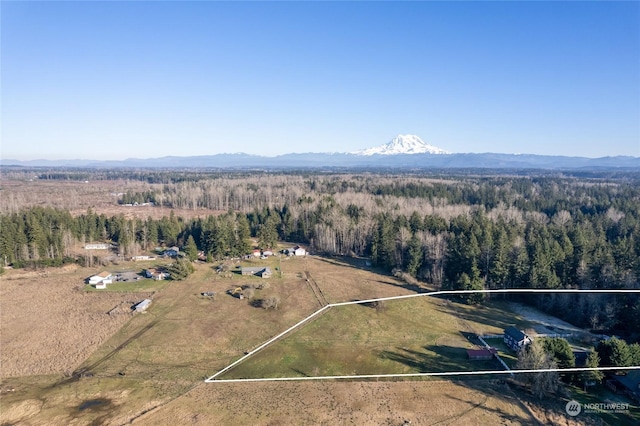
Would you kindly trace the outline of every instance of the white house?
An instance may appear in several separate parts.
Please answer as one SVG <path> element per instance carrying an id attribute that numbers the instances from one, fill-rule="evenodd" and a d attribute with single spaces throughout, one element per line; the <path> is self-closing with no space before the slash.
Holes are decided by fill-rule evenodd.
<path id="1" fill-rule="evenodd" d="M 111 244 L 105 243 L 89 243 L 91 244 L 86 244 L 84 248 L 87 250 L 107 250 L 111 248 Z"/>
<path id="2" fill-rule="evenodd" d="M 146 278 L 151 278 L 155 280 L 163 280 L 167 278 L 168 277 L 168 273 L 158 269 L 145 269 L 144 273 Z"/>
<path id="3" fill-rule="evenodd" d="M 306 250 L 298 245 L 294 247 L 289 249 L 288 250 L 288 255 L 291 256 L 304 256 L 307 254 Z"/>
<path id="4" fill-rule="evenodd" d="M 111 284 L 112 282 L 112 274 L 106 271 L 104 271 L 100 273 L 89 278 L 89 284 L 96 285 L 101 283 L 104 284 Z"/>
<path id="5" fill-rule="evenodd" d="M 138 256 L 132 256 L 131 259 L 133 261 L 138 261 L 151 260 L 155 260 L 155 256 L 144 255 L 140 255 Z"/>

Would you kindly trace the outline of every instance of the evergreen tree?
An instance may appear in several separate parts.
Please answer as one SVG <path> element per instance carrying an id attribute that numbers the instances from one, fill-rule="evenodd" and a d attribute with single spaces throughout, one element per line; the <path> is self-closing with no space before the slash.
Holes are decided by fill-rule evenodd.
<path id="1" fill-rule="evenodd" d="M 627 344 L 624 340 L 619 339 L 615 337 L 613 337 L 607 340 L 601 340 L 596 348 L 601 361 L 601 365 L 605 366 L 626 367 L 631 365 L 632 361 L 631 353 Z"/>
<path id="2" fill-rule="evenodd" d="M 237 255 L 243 255 L 249 253 L 251 249 L 251 246 L 249 241 L 251 236 L 249 223 L 245 214 L 238 214 L 236 222 L 237 222 L 236 228 L 235 249 Z"/>
<path id="3" fill-rule="evenodd" d="M 551 356 L 559 368 L 571 368 L 575 367 L 575 357 L 568 341 L 564 338 L 552 337 L 545 337 L 540 339 L 546 352 Z M 570 382 L 572 378 L 572 374 L 561 374 L 561 378 L 565 381 Z"/>
<path id="4" fill-rule="evenodd" d="M 182 280 L 186 279 L 189 275 L 193 273 L 195 269 L 190 261 L 182 258 L 177 260 L 172 264 L 167 267 L 167 271 L 169 275 L 172 280 Z"/>
<path id="5" fill-rule="evenodd" d="M 592 370 L 588 371 L 584 371 L 580 374 L 583 385 L 586 392 L 586 388 L 589 383 L 600 383 L 604 377 L 604 372 L 597 370 Z M 596 351 L 591 351 L 586 361 L 585 366 L 587 368 L 596 368 L 600 366 L 600 359 Z"/>
<path id="6" fill-rule="evenodd" d="M 408 244 L 408 260 L 406 269 L 411 276 L 416 277 L 419 270 L 422 264 L 424 258 L 424 254 L 421 242 L 415 233 L 411 238 Z"/>
<path id="7" fill-rule="evenodd" d="M 195 240 L 192 235 L 189 235 L 189 236 L 183 250 L 184 251 L 186 256 L 190 261 L 194 261 L 197 260 L 198 256 L 198 248 L 196 244 Z"/>
<path id="8" fill-rule="evenodd" d="M 508 237 L 505 230 L 501 227 L 498 227 L 494 238 L 493 255 L 490 262 L 487 280 L 489 288 L 505 288 L 508 278 L 509 273 L 508 264 Z"/>
<path id="9" fill-rule="evenodd" d="M 273 248 L 277 246 L 278 235 L 277 230 L 278 220 L 273 216 L 268 216 L 265 221 L 259 228 L 257 233 L 257 237 L 260 245 L 263 249 L 269 248 Z"/>
<path id="10" fill-rule="evenodd" d="M 393 223 L 390 219 L 389 215 L 382 215 L 378 218 L 378 222 L 372 245 L 372 260 L 378 265 L 390 270 L 396 266 L 394 254 L 395 252 L 395 232 Z"/>

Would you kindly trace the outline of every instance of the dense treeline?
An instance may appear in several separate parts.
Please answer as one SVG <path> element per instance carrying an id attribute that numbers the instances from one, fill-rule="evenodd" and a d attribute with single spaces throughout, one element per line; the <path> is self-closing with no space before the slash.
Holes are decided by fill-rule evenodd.
<path id="1" fill-rule="evenodd" d="M 378 174 L 346 175 L 322 174 L 241 174 L 229 176 L 217 175 L 179 180 L 180 175 L 165 179 L 166 183 L 138 193 L 126 192 L 127 200 L 155 201 L 163 205 L 190 209 L 209 208 L 227 213 L 187 221 L 172 214 L 161 219 L 127 219 L 122 215 L 107 217 L 91 212 L 75 217 L 60 209 L 33 207 L 0 216 L 0 254 L 6 264 L 59 263 L 70 256 L 69 248 L 80 242 L 115 241 L 123 254 L 134 255 L 160 244 L 183 245 L 190 239 L 211 259 L 238 256 L 250 251 L 249 237 L 255 237 L 263 248 L 274 248 L 277 239 L 307 243 L 317 252 L 342 255 L 371 256 L 373 263 L 389 271 L 400 269 L 418 278 L 449 289 L 514 288 L 639 288 L 640 268 L 640 180 L 633 174 L 596 179 L 546 175 L 534 176 L 398 176 Z M 637 295 L 549 294 L 524 300 L 581 326 L 622 334 L 636 340 L 640 337 L 640 300 Z M 468 303 L 481 302 L 481 296 L 466 297 Z"/>
<path id="2" fill-rule="evenodd" d="M 135 204 L 154 203 L 156 202 L 155 195 L 154 191 L 136 192 L 128 191 L 123 194 L 119 201 L 119 204 Z"/>

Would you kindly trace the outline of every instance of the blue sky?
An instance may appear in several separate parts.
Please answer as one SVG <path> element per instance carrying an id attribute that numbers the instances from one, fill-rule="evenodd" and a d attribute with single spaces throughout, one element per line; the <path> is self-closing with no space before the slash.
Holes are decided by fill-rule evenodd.
<path id="1" fill-rule="evenodd" d="M 1 7 L 1 157 L 7 159 L 116 159 L 198 155 L 237 152 L 272 156 L 292 152 L 347 152 L 384 144 L 398 134 L 416 134 L 426 142 L 452 152 L 490 152 L 588 156 L 627 155 L 640 156 L 640 3 L 634 2 L 178 2 L 2 2 Z"/>

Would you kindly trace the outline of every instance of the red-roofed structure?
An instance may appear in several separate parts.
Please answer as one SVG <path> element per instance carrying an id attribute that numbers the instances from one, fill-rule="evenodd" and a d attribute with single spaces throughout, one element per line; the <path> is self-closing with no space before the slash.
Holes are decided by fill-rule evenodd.
<path id="1" fill-rule="evenodd" d="M 485 349 L 467 349 L 468 358 L 471 360 L 488 360 L 492 359 L 497 352 L 496 348 Z"/>

